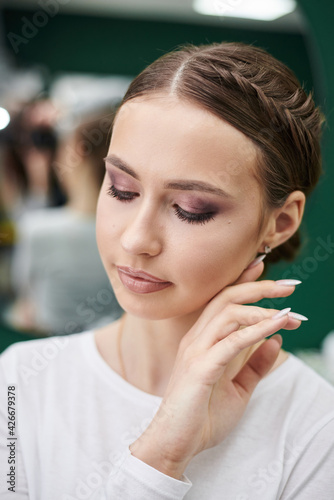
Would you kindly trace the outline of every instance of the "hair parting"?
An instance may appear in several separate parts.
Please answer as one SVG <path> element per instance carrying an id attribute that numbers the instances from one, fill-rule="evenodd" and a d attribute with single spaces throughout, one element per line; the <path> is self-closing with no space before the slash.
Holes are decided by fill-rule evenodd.
<path id="1" fill-rule="evenodd" d="M 282 206 L 290 193 L 300 189 L 307 197 L 317 183 L 322 171 L 320 145 L 321 127 L 325 117 L 314 102 L 312 92 L 307 94 L 292 71 L 286 66 L 263 49 L 241 43 L 223 42 L 197 46 L 190 44 L 179 46 L 174 50 L 165 54 L 148 66 L 133 80 L 121 102 L 120 106 L 135 98 L 157 94 L 174 95 L 180 99 L 199 105 L 233 126 L 250 138 L 258 152 L 258 158 L 256 176 L 264 191 L 264 205 L 270 209 Z M 281 259 L 292 260 L 300 246 L 301 240 L 298 230 L 289 240 L 273 250 L 266 260 L 271 263 Z"/>

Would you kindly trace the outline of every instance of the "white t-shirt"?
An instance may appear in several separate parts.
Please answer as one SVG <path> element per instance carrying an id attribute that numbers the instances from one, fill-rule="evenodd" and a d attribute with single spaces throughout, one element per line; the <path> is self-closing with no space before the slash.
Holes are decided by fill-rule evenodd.
<path id="1" fill-rule="evenodd" d="M 180 481 L 162 473 L 132 455 L 128 447 L 147 427 L 163 399 L 145 392 L 128 383 L 109 366 L 100 355 L 94 340 L 94 330 L 75 334 L 21 342 L 9 346 L 0 357 L 0 460 L 1 466 L 0 499 L 31 500 L 159 500 L 185 499 L 198 500 L 325 500 L 334 499 L 334 388 L 291 353 L 286 361 L 259 383 L 241 420 L 227 438 L 217 446 L 204 451 L 193 458 Z M 16 421 L 15 436 L 10 436 L 8 426 L 7 386 L 15 386 Z M 15 496 L 9 490 L 10 471 L 16 492 Z M 11 471 L 8 461 L 14 458 L 15 462 Z"/>

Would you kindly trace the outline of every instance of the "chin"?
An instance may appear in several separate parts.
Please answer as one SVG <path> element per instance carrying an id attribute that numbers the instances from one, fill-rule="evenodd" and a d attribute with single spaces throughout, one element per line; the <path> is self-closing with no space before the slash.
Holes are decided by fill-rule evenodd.
<path id="1" fill-rule="evenodd" d="M 194 304 L 194 301 L 191 301 L 191 297 L 180 299 L 169 300 L 164 297 L 158 297 L 158 294 L 132 294 L 129 296 L 126 291 L 125 293 L 121 292 L 116 295 L 117 300 L 124 311 L 132 316 L 148 320 L 155 321 L 188 317 L 193 317 L 194 323 L 205 308 L 207 304 L 202 304 L 195 308 L 190 308 L 188 304 Z"/>
<path id="2" fill-rule="evenodd" d="M 209 294 L 206 296 L 200 297 L 189 290 L 174 284 L 162 290 L 150 293 L 137 293 L 128 289 L 120 280 L 117 270 L 113 273 L 109 272 L 109 279 L 116 298 L 119 304 L 124 311 L 132 316 L 154 321 L 185 317 L 186 316 L 193 316 L 195 321 L 205 308 L 213 296 Z"/>
<path id="3" fill-rule="evenodd" d="M 166 306 L 166 301 L 163 301 L 163 303 L 159 303 L 160 301 L 147 300 L 147 294 L 142 294 L 138 296 L 133 296 L 132 298 L 126 297 L 122 294 L 117 295 L 115 294 L 118 301 L 123 310 L 127 313 L 133 316 L 144 319 L 151 320 L 159 320 L 168 319 L 174 317 L 170 308 Z"/>

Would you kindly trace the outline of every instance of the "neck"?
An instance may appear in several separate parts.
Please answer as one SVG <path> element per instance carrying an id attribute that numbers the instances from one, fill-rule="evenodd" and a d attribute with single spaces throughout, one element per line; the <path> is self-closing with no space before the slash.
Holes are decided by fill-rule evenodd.
<path id="1" fill-rule="evenodd" d="M 190 329 L 201 314 L 197 312 L 196 318 L 192 315 L 185 317 L 169 318 L 165 320 L 150 320 L 136 317 L 126 313 L 122 327 L 122 336 L 120 345 L 126 376 L 128 382 L 146 392 L 162 397 L 167 387 L 172 371 L 181 339 Z M 256 349 L 264 341 L 262 341 L 244 350 L 227 365 L 228 376 L 233 378 Z"/>
<path id="2" fill-rule="evenodd" d="M 144 318 L 139 318 L 130 314 L 126 313 L 123 324 L 121 344 L 121 350 L 126 372 L 126 377 L 129 382 L 147 392 L 157 395 L 162 396 L 168 383 L 181 339 L 189 330 L 198 317 L 184 317 L 170 318 L 163 320 L 148 320 Z"/>
<path id="3" fill-rule="evenodd" d="M 64 185 L 68 200 L 67 206 L 75 211 L 83 214 L 92 215 L 96 213 L 96 208 L 99 191 L 96 181 L 92 172 L 92 168 L 82 163 L 78 168 L 67 174 L 67 177 L 64 176 Z"/>

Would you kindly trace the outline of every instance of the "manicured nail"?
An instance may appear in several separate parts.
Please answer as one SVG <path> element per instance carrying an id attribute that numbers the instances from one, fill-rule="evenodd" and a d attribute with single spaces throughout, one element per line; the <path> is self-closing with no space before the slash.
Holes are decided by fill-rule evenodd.
<path id="1" fill-rule="evenodd" d="M 257 266 L 259 263 L 263 261 L 266 256 L 266 254 L 263 254 L 259 256 L 252 261 L 247 268 L 248 269 L 250 269 Z"/>
<path id="2" fill-rule="evenodd" d="M 288 314 L 291 309 L 292 308 L 286 308 L 273 315 L 271 319 L 278 319 Z"/>
<path id="3" fill-rule="evenodd" d="M 276 281 L 276 284 L 286 286 L 293 286 L 303 283 L 299 280 L 293 279 L 281 279 Z"/>
<path id="4" fill-rule="evenodd" d="M 289 312 L 288 315 L 288 316 L 301 321 L 308 321 L 308 318 L 298 313 L 293 312 Z"/>

